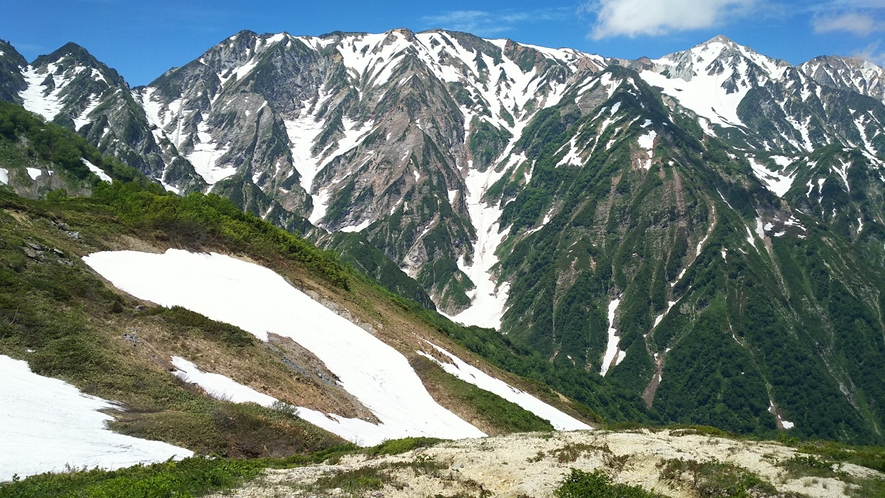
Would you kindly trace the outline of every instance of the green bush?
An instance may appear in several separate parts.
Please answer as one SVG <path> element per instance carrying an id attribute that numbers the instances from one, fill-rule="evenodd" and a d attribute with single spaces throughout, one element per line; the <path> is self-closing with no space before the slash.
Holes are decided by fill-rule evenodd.
<path id="1" fill-rule="evenodd" d="M 570 474 L 554 492 L 554 496 L 561 498 L 658 498 L 662 496 L 645 490 L 641 487 L 622 484 L 613 484 L 608 476 L 598 469 L 590 473 L 572 468 Z"/>
<path id="2" fill-rule="evenodd" d="M 719 461 L 715 459 L 705 462 L 699 462 L 694 460 L 670 459 L 659 463 L 661 480 L 676 484 L 685 485 L 695 490 L 699 496 L 744 498 L 757 497 L 769 497 L 780 496 L 774 486 L 748 470 L 730 463 Z"/>
<path id="3" fill-rule="evenodd" d="M 433 446 L 442 440 L 437 438 L 425 437 L 409 437 L 405 438 L 385 441 L 379 445 L 366 449 L 365 453 L 370 456 L 391 455 L 401 454 L 415 449 Z"/>
<path id="4" fill-rule="evenodd" d="M 257 476 L 264 467 L 257 462 L 215 459 L 201 456 L 177 461 L 169 461 L 146 466 L 136 466 L 113 471 L 101 470 L 81 470 L 60 474 L 46 473 L 0 485 L 0 498 L 87 497 L 123 497 L 164 498 L 172 496 L 185 497 L 199 496 L 212 491 L 231 488 L 250 478 Z"/>

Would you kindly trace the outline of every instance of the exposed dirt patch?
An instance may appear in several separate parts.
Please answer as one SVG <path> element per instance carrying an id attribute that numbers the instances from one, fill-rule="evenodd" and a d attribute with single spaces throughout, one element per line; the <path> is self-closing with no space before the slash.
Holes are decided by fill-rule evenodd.
<path id="1" fill-rule="evenodd" d="M 792 493 L 796 496 L 823 497 L 841 496 L 855 485 L 846 482 L 846 475 L 861 479 L 885 479 L 884 475 L 868 469 L 848 464 L 841 465 L 837 477 L 791 476 L 780 464 L 793 458 L 797 450 L 772 442 L 759 442 L 736 440 L 699 434 L 695 431 L 666 430 L 654 433 L 645 430 L 632 432 L 582 431 L 547 434 L 533 433 L 448 442 L 395 456 L 372 458 L 361 455 L 346 456 L 336 465 L 323 465 L 283 470 L 268 470 L 264 476 L 225 496 L 249 497 L 318 496 L 381 496 L 390 497 L 459 496 L 550 497 L 572 468 L 588 471 L 601 468 L 616 482 L 639 486 L 671 497 L 694 497 L 695 491 L 682 483 L 664 480 L 661 476 L 662 463 L 671 459 L 694 460 L 700 462 L 721 462 L 750 472 L 776 488 L 779 494 Z M 367 467 L 389 469 L 378 473 L 385 476 L 383 487 L 367 490 L 322 489 L 316 485 L 317 479 L 340 472 L 352 472 Z M 405 462 L 422 462 L 437 462 L 441 470 L 422 472 L 401 465 Z"/>

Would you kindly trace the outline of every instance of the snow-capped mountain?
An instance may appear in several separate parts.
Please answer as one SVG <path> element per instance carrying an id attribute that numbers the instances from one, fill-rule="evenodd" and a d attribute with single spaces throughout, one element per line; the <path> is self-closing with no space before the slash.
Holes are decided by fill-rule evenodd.
<path id="1" fill-rule="evenodd" d="M 571 50 L 551 50 L 519 45 L 507 40 L 488 41 L 466 34 L 437 31 L 415 34 L 405 29 L 377 35 L 336 33 L 320 37 L 239 33 L 184 67 L 172 70 L 145 88 L 135 89 L 159 138 L 169 140 L 188 159 L 213 190 L 233 197 L 244 207 L 271 219 L 279 217 L 281 209 L 299 215 L 328 230 L 359 231 L 423 285 L 443 308 L 455 312 L 469 305 L 464 292 L 475 285 L 466 274 L 472 265 L 456 263 L 473 259 L 472 242 L 491 228 L 491 215 L 484 226 L 471 213 L 467 203 L 471 194 L 478 201 L 483 192 L 469 192 L 466 182 L 488 184 L 488 169 L 519 137 L 522 129 L 538 111 L 557 102 L 570 83 L 605 66 L 604 59 Z"/>
<path id="2" fill-rule="evenodd" d="M 438 308 L 460 322 L 494 328 L 553 363 L 596 372 L 644 401 L 664 419 L 761 432 L 797 419 L 797 430 L 828 437 L 881 437 L 885 394 L 872 382 L 882 350 L 881 289 L 885 287 L 885 175 L 881 67 L 845 59 L 819 58 L 797 67 L 775 60 L 721 36 L 659 59 L 618 60 L 567 49 L 550 49 L 452 32 L 395 30 L 380 34 L 336 33 L 315 37 L 239 32 L 183 67 L 172 69 L 146 87 L 133 89 L 126 104 L 144 115 L 144 129 L 165 155 L 149 173 L 182 192 L 199 187 L 232 199 L 239 207 L 342 252 L 357 266 L 398 292 L 412 284 L 411 296 L 429 295 Z M 38 60 L 21 71 L 28 86 L 16 95 L 33 108 L 45 111 L 95 140 L 98 89 L 70 102 L 49 84 L 71 89 L 76 77 L 100 84 L 93 72 Z M 176 153 L 182 167 L 175 171 L 168 158 Z M 39 70 L 53 77 L 37 83 Z M 21 88 L 10 75 L 8 88 Z"/>
<path id="3" fill-rule="evenodd" d="M 866 148 L 872 154 L 878 154 L 881 146 L 872 141 L 876 131 L 865 129 L 869 123 L 881 118 L 879 108 L 861 99 L 859 95 L 877 97 L 878 74 L 871 63 L 850 65 L 846 59 L 819 58 L 797 67 L 767 57 L 723 37 L 718 36 L 689 50 L 668 55 L 642 68 L 641 74 L 644 79 L 683 106 L 697 114 L 700 125 L 713 135 L 718 126 L 730 129 L 721 132 L 722 136 L 738 134 L 752 147 L 795 153 L 809 152 L 824 145 L 839 142 L 850 147 L 858 146 Z"/>
<path id="4" fill-rule="evenodd" d="M 885 70 L 877 65 L 861 59 L 832 56 L 820 56 L 798 66 L 802 71 L 813 79 L 819 84 L 830 87 L 851 91 L 880 100 L 885 99 Z"/>
<path id="5" fill-rule="evenodd" d="M 725 127 L 745 126 L 738 115 L 738 107 L 750 91 L 764 86 L 770 82 L 782 79 L 789 66 L 786 62 L 767 58 L 720 35 L 689 50 L 667 55 L 652 62 L 652 66 L 639 73 L 651 85 L 660 87 L 663 93 L 677 100 L 682 106 L 695 112 L 707 126 L 718 125 Z"/>
<path id="6" fill-rule="evenodd" d="M 164 142 L 155 140 L 151 132 L 143 109 L 134 99 L 127 83 L 117 72 L 98 61 L 83 48 L 73 43 L 69 43 L 50 54 L 39 57 L 30 64 L 15 62 L 20 56 L 11 47 L 3 65 L 4 85 L 19 90 L 10 100 L 19 102 L 27 109 L 76 131 L 101 150 L 116 156 L 128 164 L 137 168 L 152 178 L 183 191 L 204 188 L 202 180 L 193 173 L 192 167 Z"/>

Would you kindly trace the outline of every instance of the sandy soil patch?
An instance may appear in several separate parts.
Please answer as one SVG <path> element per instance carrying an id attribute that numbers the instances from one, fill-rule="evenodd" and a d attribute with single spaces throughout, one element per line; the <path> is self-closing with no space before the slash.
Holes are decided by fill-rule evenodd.
<path id="1" fill-rule="evenodd" d="M 793 492 L 800 496 L 821 497 L 843 496 L 852 486 L 839 478 L 805 477 L 791 478 L 779 463 L 792 459 L 797 450 L 772 442 L 743 441 L 699 434 L 695 431 L 667 430 L 656 432 L 644 430 L 631 432 L 586 431 L 516 434 L 496 437 L 445 442 L 433 447 L 388 457 L 370 458 L 363 455 L 353 455 L 343 458 L 335 465 L 321 465 L 287 470 L 268 470 L 264 476 L 225 496 L 249 497 L 328 496 L 364 496 L 407 497 L 477 495 L 512 497 L 550 497 L 572 468 L 588 471 L 603 469 L 615 482 L 636 485 L 671 497 L 693 497 L 693 489 L 677 483 L 663 481 L 660 476 L 660 463 L 672 459 L 725 462 L 749 471 L 773 485 L 780 493 Z M 320 489 L 313 485 L 320 477 L 370 466 L 382 466 L 391 478 L 382 489 L 352 493 L 341 489 Z M 856 465 L 844 464 L 838 469 L 841 474 L 866 479 L 885 479 L 885 475 Z M 389 468 L 393 465 L 413 462 L 417 459 L 431 460 L 440 464 L 441 470 L 419 474 L 410 468 Z"/>

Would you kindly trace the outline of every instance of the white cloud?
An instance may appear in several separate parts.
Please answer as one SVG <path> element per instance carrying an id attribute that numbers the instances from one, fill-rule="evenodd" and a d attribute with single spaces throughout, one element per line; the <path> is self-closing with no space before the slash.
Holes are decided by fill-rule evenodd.
<path id="1" fill-rule="evenodd" d="M 700 2 L 696 0 L 593 0 L 583 6 L 583 11 L 595 14 L 596 18 L 591 35 L 595 39 L 625 35 L 632 37 L 639 35 L 661 35 L 673 32 L 708 28 L 746 16 L 756 4 L 756 0 L 706 0 Z"/>
<path id="2" fill-rule="evenodd" d="M 853 54 L 853 57 L 871 62 L 880 66 L 885 67 L 885 52 L 881 52 L 879 49 L 880 42 L 876 41 L 868 45 L 863 49 Z"/>
<path id="3" fill-rule="evenodd" d="M 439 28 L 467 32 L 480 36 L 492 36 L 515 30 L 518 24 L 547 21 L 563 21 L 574 15 L 574 9 L 554 8 L 524 12 L 507 11 L 501 12 L 493 12 L 474 10 L 465 10 L 453 11 L 438 15 L 421 17 L 422 24 L 431 28 Z"/>
<path id="4" fill-rule="evenodd" d="M 441 15 L 423 17 L 422 21 L 432 26 L 441 28 L 474 33 L 481 27 L 485 30 L 492 25 L 493 15 L 484 11 L 466 10 L 449 12 Z"/>
<path id="5" fill-rule="evenodd" d="M 816 33 L 823 33 L 841 31 L 852 33 L 861 36 L 866 36 L 872 33 L 885 30 L 885 23 L 876 18 L 873 12 L 858 12 L 846 12 L 822 14 L 815 17 L 812 22 L 814 29 Z"/>

